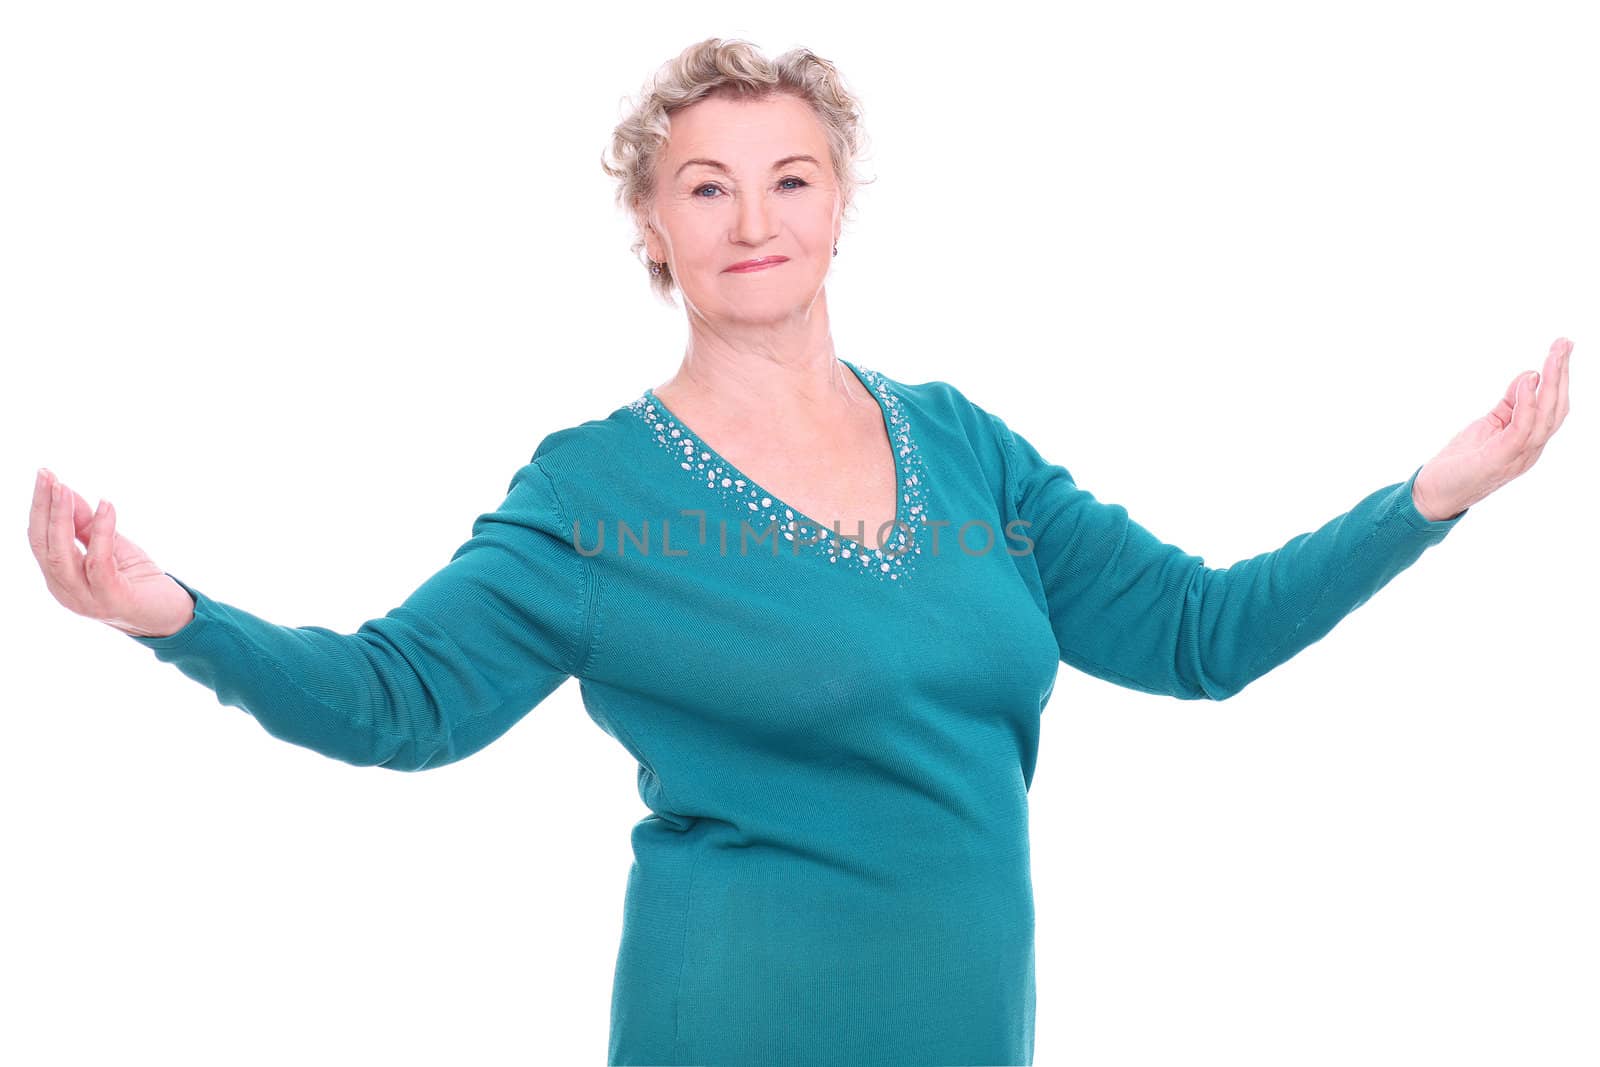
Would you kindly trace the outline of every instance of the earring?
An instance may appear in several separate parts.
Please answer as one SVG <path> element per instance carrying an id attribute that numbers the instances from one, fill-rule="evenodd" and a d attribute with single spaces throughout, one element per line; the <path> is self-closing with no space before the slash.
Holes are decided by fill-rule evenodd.
<path id="1" fill-rule="evenodd" d="M 838 247 L 836 243 L 833 247 L 833 255 L 836 257 L 838 254 Z"/>

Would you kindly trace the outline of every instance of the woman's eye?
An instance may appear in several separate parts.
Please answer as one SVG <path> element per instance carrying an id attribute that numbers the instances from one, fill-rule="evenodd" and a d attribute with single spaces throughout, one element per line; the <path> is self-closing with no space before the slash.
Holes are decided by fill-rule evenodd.
<path id="1" fill-rule="evenodd" d="M 706 190 L 711 189 L 720 190 L 720 187 L 714 184 L 708 183 L 694 189 L 693 194 L 696 198 L 707 199 L 713 199 L 718 197 L 708 197 L 700 195 Z M 797 185 L 784 191 L 795 191 L 796 188 L 805 186 L 809 183 L 796 177 L 787 177 L 779 181 L 780 188 L 786 183 L 793 182 Z"/>

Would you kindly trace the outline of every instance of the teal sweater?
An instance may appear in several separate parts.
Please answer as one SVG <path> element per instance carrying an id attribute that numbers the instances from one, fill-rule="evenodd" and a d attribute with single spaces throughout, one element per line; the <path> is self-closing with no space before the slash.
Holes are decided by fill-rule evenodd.
<path id="1" fill-rule="evenodd" d="M 1031 1064 L 1036 1000 L 1027 803 L 1042 719 L 1061 662 L 1124 687 L 1184 699 L 1224 700 L 1319 639 L 1461 521 L 1427 521 L 1412 503 L 1412 478 L 1374 490 L 1343 514 L 1271 551 L 1220 569 L 1151 535 L 1120 506 L 1100 501 L 1005 423 L 941 380 L 910 385 L 842 360 L 877 398 L 896 456 L 901 524 L 886 543 L 849 529 L 827 532 L 739 472 L 647 391 L 608 415 L 550 433 L 513 477 L 501 506 L 476 518 L 470 539 L 402 604 L 351 633 L 274 624 L 192 588 L 194 619 L 170 637 L 136 639 L 281 739 L 351 764 L 417 772 L 463 759 L 493 742 L 571 676 L 591 717 L 635 758 L 646 815 L 637 822 L 611 1001 L 610 1064 Z"/>

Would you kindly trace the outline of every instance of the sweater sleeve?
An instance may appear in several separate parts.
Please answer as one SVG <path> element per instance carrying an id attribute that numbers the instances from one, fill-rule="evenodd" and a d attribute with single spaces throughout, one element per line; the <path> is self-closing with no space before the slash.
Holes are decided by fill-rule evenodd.
<path id="1" fill-rule="evenodd" d="M 551 479 L 535 458 L 517 471 L 499 508 L 476 518 L 470 539 L 398 607 L 345 635 L 320 626 L 280 626 L 210 597 L 170 574 L 194 599 L 194 618 L 180 630 L 164 637 L 128 636 L 216 693 L 219 703 L 247 710 L 270 735 L 353 765 L 417 772 L 468 757 L 498 738 L 580 668 L 586 653 L 591 590 L 587 559 L 578 552 Z"/>
<path id="2" fill-rule="evenodd" d="M 1103 502 L 1077 485 L 1066 467 L 1046 461 L 1028 441 L 995 417 L 1006 451 L 1006 489 L 1037 569 L 1063 663 L 1130 689 L 1187 699 L 1226 699 L 1316 641 L 1446 535 L 1466 513 L 1431 522 L 1417 510 L 1411 493 L 1419 468 L 1407 480 L 1375 490 L 1344 513 L 1270 551 L 1219 569 L 1206 566 L 1202 558 L 1163 542 L 1133 520 L 1122 505 Z"/>

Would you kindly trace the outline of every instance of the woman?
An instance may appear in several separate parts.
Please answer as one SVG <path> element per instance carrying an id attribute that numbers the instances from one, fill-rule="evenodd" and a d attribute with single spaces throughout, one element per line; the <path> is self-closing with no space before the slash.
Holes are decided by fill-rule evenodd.
<path id="1" fill-rule="evenodd" d="M 1007 424 L 943 381 L 910 384 L 835 355 L 824 285 L 856 184 L 859 108 L 832 65 L 803 49 L 769 61 L 745 42 L 708 39 L 665 65 L 615 133 L 607 170 L 637 222 L 650 283 L 664 299 L 683 294 L 690 338 L 676 375 L 607 414 L 548 434 L 450 561 L 396 608 L 349 634 L 273 624 L 185 585 L 119 534 L 108 502 L 95 509 L 45 471 L 35 489 L 29 538 L 51 591 L 67 608 L 115 626 L 255 718 L 274 736 L 353 764 L 422 771 L 464 758 L 492 742 L 571 676 L 591 716 L 638 760 L 640 794 L 652 813 L 637 823 L 612 998 L 610 1063 L 1031 1063 L 1034 1040 L 1033 916 L 1026 816 L 1042 713 L 1061 662 L 1131 688 L 1187 699 L 1224 700 L 1308 646 L 1446 535 L 1473 504 L 1530 467 L 1567 413 L 1567 340 L 1555 342 L 1539 375 L 1518 374 L 1499 403 L 1409 476 L 1278 549 L 1219 570 L 1149 534 L 1119 506 L 1099 501 Z"/>

